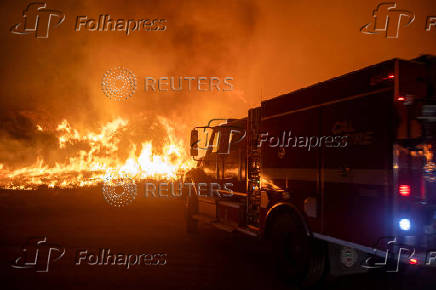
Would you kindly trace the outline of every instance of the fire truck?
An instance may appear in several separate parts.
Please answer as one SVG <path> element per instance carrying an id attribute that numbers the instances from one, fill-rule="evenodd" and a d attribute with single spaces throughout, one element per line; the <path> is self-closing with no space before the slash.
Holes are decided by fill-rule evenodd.
<path id="1" fill-rule="evenodd" d="M 436 56 L 424 55 L 411 60 L 392 59 L 286 94 L 261 102 L 260 106 L 249 110 L 247 118 L 216 120 L 206 126 L 194 128 L 191 132 L 191 153 L 198 166 L 186 174 L 185 181 L 195 184 L 216 183 L 222 185 L 212 193 L 202 194 L 200 186 L 195 186 L 192 193 L 184 195 L 187 232 L 199 231 L 199 223 L 207 223 L 227 232 L 239 232 L 270 241 L 277 270 L 281 277 L 292 279 L 304 286 L 313 285 L 327 274 L 336 275 L 354 273 L 384 266 L 399 270 L 397 265 L 389 265 L 391 260 L 407 264 L 427 265 L 433 260 L 425 259 L 428 251 L 436 248 L 436 166 L 434 154 L 436 143 Z M 392 249 L 395 245 L 407 251 L 399 254 Z"/>

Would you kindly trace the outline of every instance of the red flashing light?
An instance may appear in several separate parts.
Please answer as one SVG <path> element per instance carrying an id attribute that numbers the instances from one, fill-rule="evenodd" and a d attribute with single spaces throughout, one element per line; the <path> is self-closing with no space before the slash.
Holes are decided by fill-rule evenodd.
<path id="1" fill-rule="evenodd" d="M 418 263 L 417 259 L 413 258 L 409 259 L 409 264 L 414 265 L 416 265 Z"/>
<path id="2" fill-rule="evenodd" d="M 395 76 L 394 74 L 391 74 L 387 76 L 388 79 L 392 79 L 396 77 Z"/>
<path id="3" fill-rule="evenodd" d="M 397 99 L 397 101 L 404 101 L 407 99 L 405 97 L 401 96 L 400 95 Z"/>
<path id="4" fill-rule="evenodd" d="M 410 196 L 410 186 L 408 185 L 400 185 L 399 188 L 399 194 L 402 196 L 406 197 Z"/>

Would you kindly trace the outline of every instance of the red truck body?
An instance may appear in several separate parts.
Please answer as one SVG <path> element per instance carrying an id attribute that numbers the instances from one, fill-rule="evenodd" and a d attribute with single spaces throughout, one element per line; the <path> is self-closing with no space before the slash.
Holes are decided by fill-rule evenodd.
<path id="1" fill-rule="evenodd" d="M 196 195 L 187 201 L 188 219 L 208 221 L 220 228 L 230 231 L 236 230 L 259 237 L 271 237 L 278 216 L 288 213 L 303 226 L 307 236 L 330 245 L 330 268 L 342 269 L 345 273 L 361 267 L 361 258 L 377 249 L 383 251 L 387 249 L 387 241 L 394 238 L 397 243 L 425 251 L 436 247 L 436 167 L 433 154 L 436 143 L 436 57 L 423 56 L 409 61 L 393 59 L 262 102 L 260 107 L 250 109 L 247 118 L 231 120 L 195 129 L 194 136 L 198 136 L 198 131 L 209 132 L 207 140 L 200 140 L 206 144 L 203 157 L 199 157 L 198 167 L 187 174 L 187 180 L 197 184 L 214 182 L 231 185 L 232 195 L 220 191 L 216 194 Z M 195 156 L 200 141 L 195 137 L 192 141 Z"/>

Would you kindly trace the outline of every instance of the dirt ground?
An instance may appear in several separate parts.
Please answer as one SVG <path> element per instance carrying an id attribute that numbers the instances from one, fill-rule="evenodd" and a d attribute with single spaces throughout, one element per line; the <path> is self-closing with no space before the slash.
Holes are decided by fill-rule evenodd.
<path id="1" fill-rule="evenodd" d="M 296 286 L 283 284 L 276 279 L 271 262 L 271 253 L 265 242 L 238 234 L 230 234 L 204 226 L 198 235 L 189 235 L 185 233 L 183 217 L 183 204 L 181 200 L 173 199 L 138 197 L 131 205 L 124 208 L 112 208 L 104 201 L 100 191 L 95 190 L 63 191 L 47 190 L 22 192 L 0 191 L 0 257 L 1 289 L 193 289 L 297 289 Z M 416 276 L 406 276 L 396 273 L 396 275 L 380 274 L 361 274 L 326 280 L 319 289 L 414 289 L 435 289 L 435 285 L 428 280 L 434 273 Z M 56 261 L 51 261 L 48 272 L 36 272 L 34 268 L 26 269 L 18 269 L 10 267 L 21 254 L 21 249 L 30 237 L 46 237 L 49 244 L 65 249 L 64 257 Z M 80 251 L 86 250 L 90 253 L 98 253 L 102 249 L 109 249 L 113 253 L 121 253 L 126 255 L 151 254 L 165 254 L 166 265 L 133 265 L 128 269 L 123 265 L 89 265 L 82 261 L 80 265 L 75 265 Z"/>

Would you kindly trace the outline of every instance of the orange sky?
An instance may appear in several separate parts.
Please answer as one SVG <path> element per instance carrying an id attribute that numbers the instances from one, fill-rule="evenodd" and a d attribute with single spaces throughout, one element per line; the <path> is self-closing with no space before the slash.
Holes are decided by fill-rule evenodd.
<path id="1" fill-rule="evenodd" d="M 211 118 L 244 116 L 248 108 L 259 105 L 260 101 L 394 57 L 409 59 L 422 54 L 436 54 L 436 27 L 430 32 L 425 31 L 426 16 L 436 16 L 436 4 L 435 0 L 397 1 L 399 8 L 415 12 L 416 18 L 411 26 L 401 28 L 398 39 L 387 39 L 382 35 L 365 35 L 358 30 L 371 20 L 372 11 L 381 1 L 305 1 L 299 0 L 277 1 L 68 1 L 47 1 L 48 8 L 60 10 L 66 14 L 65 22 L 50 31 L 49 39 L 36 39 L 31 35 L 15 35 L 8 32 L 11 26 L 22 21 L 21 13 L 29 1 L 1 1 L 1 55 L 0 114 L 15 111 L 30 111 L 41 118 L 58 120 L 64 117 L 80 125 L 90 125 L 119 116 L 127 116 L 141 112 L 169 117 L 184 132 L 195 125 L 202 125 Z M 142 79 L 147 76 L 234 76 L 234 92 L 196 93 L 145 93 Z M 99 14 L 109 14 L 114 18 L 144 18 L 155 17 L 168 19 L 167 30 L 163 32 L 135 32 L 128 36 L 121 32 L 75 32 L 73 28 L 78 14 L 98 19 Z M 123 64 L 138 76 L 138 88 L 136 94 L 125 102 L 115 102 L 105 97 L 99 87 L 104 71 Z"/>

